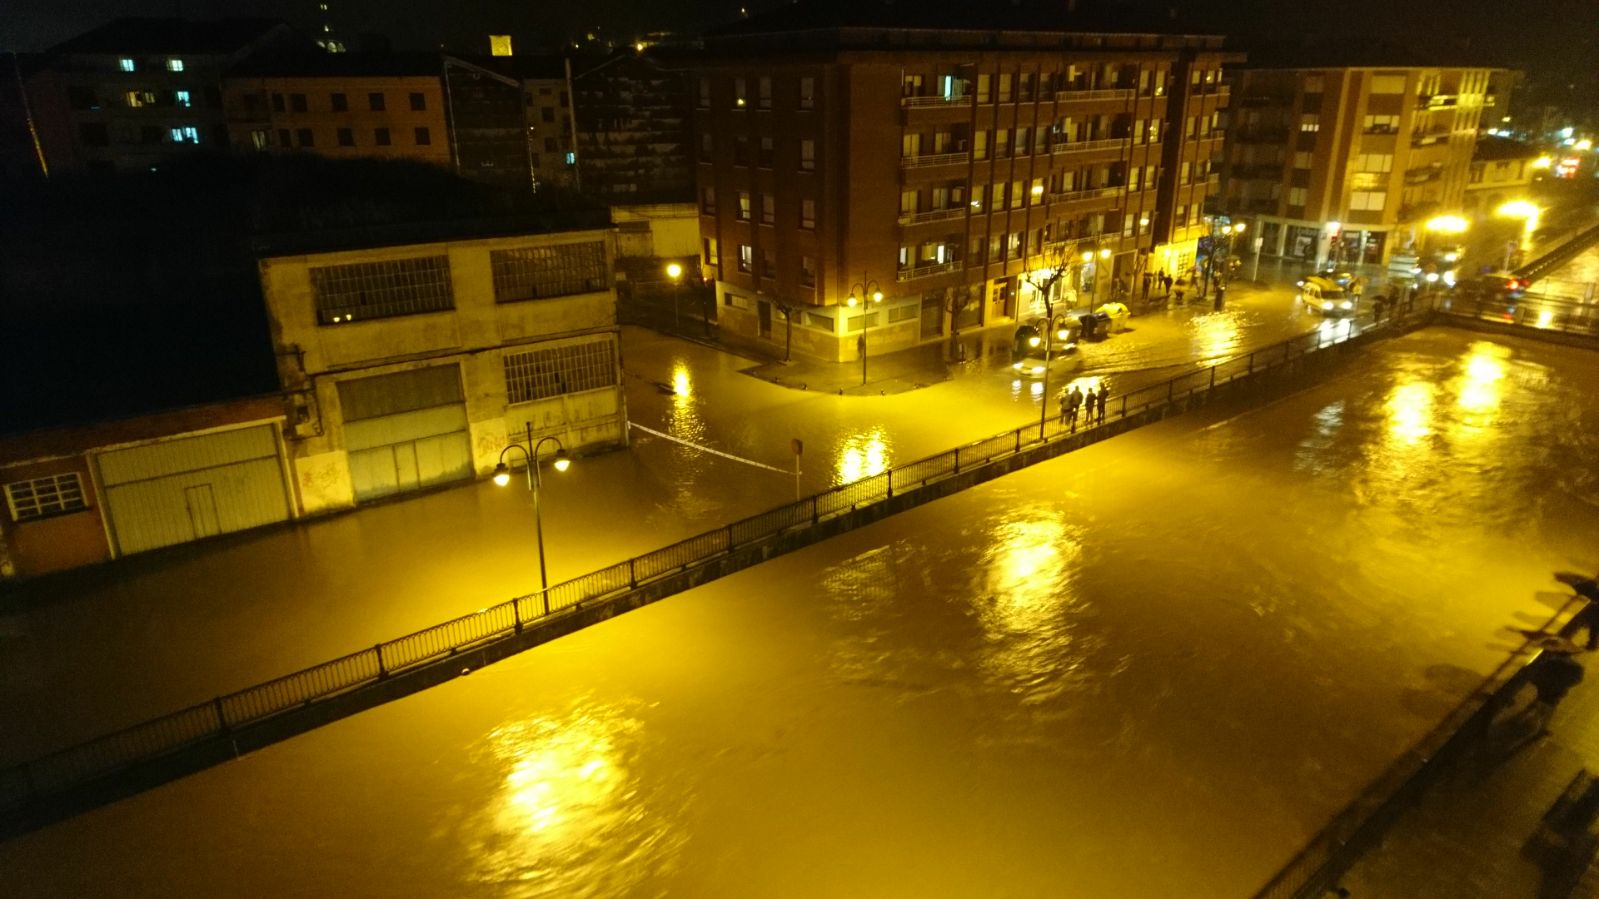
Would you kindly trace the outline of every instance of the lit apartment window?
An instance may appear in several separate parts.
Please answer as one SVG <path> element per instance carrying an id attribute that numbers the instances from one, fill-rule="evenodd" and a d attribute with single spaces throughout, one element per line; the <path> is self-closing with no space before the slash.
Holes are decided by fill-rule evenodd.
<path id="1" fill-rule="evenodd" d="M 174 92 L 174 100 L 176 105 L 184 107 L 191 107 L 192 103 L 191 92 L 186 90 L 178 90 Z"/>
<path id="2" fill-rule="evenodd" d="M 814 199 L 803 199 L 801 202 L 801 216 L 800 227 L 805 230 L 813 230 L 816 224 L 815 203 Z"/>
<path id="3" fill-rule="evenodd" d="M 1353 211 L 1380 211 L 1384 209 L 1386 204 L 1386 191 L 1352 191 L 1350 195 L 1350 203 L 1349 208 Z"/>
<path id="4" fill-rule="evenodd" d="M 751 200 L 750 193 L 746 191 L 740 191 L 738 194 L 738 200 L 737 219 L 741 221 L 749 221 L 751 217 Z"/>
<path id="5" fill-rule="evenodd" d="M 746 107 L 747 103 L 747 83 L 745 78 L 734 78 L 734 107 L 742 109 Z"/>
<path id="6" fill-rule="evenodd" d="M 1396 133 L 1399 127 L 1399 115 L 1366 115 L 1364 119 L 1364 133 L 1375 134 Z"/>
<path id="7" fill-rule="evenodd" d="M 125 98 L 127 106 L 131 108 L 139 108 L 152 105 L 157 101 L 154 93 L 149 91 L 128 91 Z"/>
<path id="8" fill-rule="evenodd" d="M 703 238 L 702 243 L 703 257 L 703 262 L 708 265 L 719 265 L 719 248 L 717 238 Z"/>
<path id="9" fill-rule="evenodd" d="M 135 59 L 123 57 L 125 58 L 120 58 L 119 63 L 120 70 L 124 72 L 134 72 L 136 69 Z"/>
<path id="10" fill-rule="evenodd" d="M 170 130 L 171 139 L 173 143 L 199 144 L 198 128 L 194 126 L 182 126 L 180 127 L 172 127 Z"/>
<path id="11" fill-rule="evenodd" d="M 1308 114 L 1302 116 L 1300 120 L 1299 130 L 1302 132 L 1315 132 L 1319 131 L 1319 115 Z"/>
<path id="12" fill-rule="evenodd" d="M 251 142 L 253 150 L 262 151 L 268 149 L 270 145 L 269 131 L 265 129 L 256 129 L 251 132 Z"/>
<path id="13" fill-rule="evenodd" d="M 816 166 L 815 153 L 815 141 L 812 139 L 802 139 L 800 142 L 800 157 L 799 168 L 804 171 L 810 171 L 814 170 Z"/>
<path id="14" fill-rule="evenodd" d="M 1308 198 L 1308 189 L 1303 187 L 1293 187 L 1289 189 L 1288 198 L 1288 206 L 1294 206 L 1301 207 L 1305 206 Z"/>
<path id="15" fill-rule="evenodd" d="M 79 475 L 75 472 L 10 483 L 6 485 L 7 498 L 13 520 L 18 522 L 86 509 L 87 505 Z"/>
<path id="16" fill-rule="evenodd" d="M 180 58 L 168 58 L 166 62 L 166 67 L 168 71 L 175 72 L 183 72 L 185 69 L 184 61 Z"/>
<path id="17" fill-rule="evenodd" d="M 798 107 L 802 109 L 813 109 L 815 104 L 815 77 L 801 77 L 799 83 Z M 701 104 L 708 105 L 708 100 Z"/>
<path id="18" fill-rule="evenodd" d="M 738 271 L 745 273 L 751 272 L 753 268 L 753 248 L 749 245 L 740 244 L 739 248 Z"/>

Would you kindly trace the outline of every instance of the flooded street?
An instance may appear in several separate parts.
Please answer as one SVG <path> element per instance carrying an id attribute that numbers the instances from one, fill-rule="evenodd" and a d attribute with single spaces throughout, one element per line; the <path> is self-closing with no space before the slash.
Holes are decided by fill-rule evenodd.
<path id="1" fill-rule="evenodd" d="M 6 895 L 697 896 L 1247 896 L 1410 742 L 1430 728 L 1513 646 L 1504 625 L 1531 626 L 1561 596 L 1550 572 L 1599 568 L 1591 540 L 1599 521 L 1599 375 L 1586 351 L 1437 327 L 1371 348 L 1340 378 L 1255 411 L 1215 407 L 1130 433 L 695 589 L 446 684 L 0 846 L 0 884 Z M 1032 397 L 991 398 L 1008 383 L 976 376 L 891 398 L 820 397 L 696 370 L 699 350 L 647 339 L 629 343 L 626 364 L 649 390 L 629 389 L 636 420 L 782 469 L 790 436 L 804 437 L 806 491 L 1018 424 Z M 294 540 L 328 567 L 293 573 L 308 586 L 394 597 L 378 637 L 499 596 L 527 580 L 523 496 L 480 485 L 254 539 Z M 792 478 L 641 437 L 634 452 L 581 461 L 587 479 L 545 486 L 552 576 L 562 578 L 792 497 Z M 336 608 L 278 623 L 236 597 L 269 571 L 231 572 L 221 560 L 213 614 L 263 629 L 259 645 L 188 680 L 156 661 L 86 706 L 149 701 L 160 710 L 230 671 L 247 681 L 330 653 L 300 640 L 312 623 L 346 629 L 357 615 Z M 97 625 L 182 641 L 181 619 L 154 612 Z M 394 536 L 410 527 L 440 558 L 408 561 Z M 66 600 L 40 604 L 64 631 L 90 607 Z M 688 384 L 661 391 L 647 373 L 676 370 L 678 352 Z M 349 567 L 345 581 L 321 581 L 339 562 Z M 30 676 L 8 660 L 7 684 Z"/>

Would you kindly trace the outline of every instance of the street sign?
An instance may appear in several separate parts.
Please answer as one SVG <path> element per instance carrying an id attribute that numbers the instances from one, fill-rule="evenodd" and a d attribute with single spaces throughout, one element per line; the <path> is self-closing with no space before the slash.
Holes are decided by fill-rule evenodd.
<path id="1" fill-rule="evenodd" d="M 795 456 L 801 456 L 803 452 L 803 442 L 798 438 L 793 438 L 791 441 L 791 445 L 792 451 Z"/>

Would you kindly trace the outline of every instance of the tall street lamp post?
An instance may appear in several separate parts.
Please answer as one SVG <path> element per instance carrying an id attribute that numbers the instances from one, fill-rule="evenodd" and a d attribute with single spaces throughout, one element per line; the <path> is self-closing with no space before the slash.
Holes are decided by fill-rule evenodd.
<path id="1" fill-rule="evenodd" d="M 535 444 L 531 430 L 531 421 L 526 426 L 527 446 L 513 443 L 503 449 L 493 475 L 494 484 L 503 487 L 509 484 L 510 470 L 506 463 L 506 456 L 513 450 L 518 450 L 523 454 L 526 465 L 528 481 L 534 508 L 541 591 L 545 614 L 549 614 L 548 588 L 540 504 L 541 477 L 538 463 L 542 446 L 548 442 L 553 442 L 556 450 L 552 458 L 554 466 L 558 472 L 564 472 L 569 467 L 571 460 L 558 438 L 553 436 L 542 437 Z M 520 631 L 520 615 L 516 625 Z"/>
<path id="2" fill-rule="evenodd" d="M 871 305 L 882 303 L 884 298 L 877 282 L 868 279 L 864 270 L 862 282 L 852 285 L 846 302 L 849 308 L 862 307 L 862 322 L 861 333 L 857 342 L 857 350 L 860 357 L 862 370 L 862 387 L 867 383 L 867 336 L 868 322 L 867 317 Z"/>
<path id="3" fill-rule="evenodd" d="M 683 271 L 680 264 L 674 262 L 667 265 L 666 273 L 672 282 L 673 290 L 674 328 L 680 328 L 679 311 L 679 300 L 681 277 Z"/>

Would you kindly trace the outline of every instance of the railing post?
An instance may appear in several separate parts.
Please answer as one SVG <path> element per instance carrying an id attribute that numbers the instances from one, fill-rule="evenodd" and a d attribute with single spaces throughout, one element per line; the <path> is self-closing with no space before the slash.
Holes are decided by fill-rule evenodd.
<path id="1" fill-rule="evenodd" d="M 544 588 L 541 592 L 542 615 L 546 617 L 550 615 L 550 608 L 548 588 Z"/>
<path id="2" fill-rule="evenodd" d="M 1120 417 L 1124 419 L 1127 415 L 1127 407 L 1129 395 L 1124 393 L 1122 397 Z"/>
<path id="3" fill-rule="evenodd" d="M 514 596 L 512 602 L 513 606 L 514 628 L 514 633 L 521 633 L 523 629 L 523 623 L 520 611 L 520 596 Z"/>
<path id="4" fill-rule="evenodd" d="M 1014 431 L 1015 439 L 1015 447 L 1014 452 L 1019 454 L 1021 447 L 1021 439 L 1022 429 L 1019 428 Z"/>
<path id="5" fill-rule="evenodd" d="M 893 481 L 894 469 L 890 468 L 887 473 L 887 498 L 893 498 L 894 492 Z"/>
<path id="6" fill-rule="evenodd" d="M 1248 357 L 1248 373 L 1252 375 L 1253 374 L 1255 353 L 1251 352 Z"/>
<path id="7" fill-rule="evenodd" d="M 960 470 L 960 447 L 957 447 L 954 452 L 954 474 L 958 474 Z"/>
<path id="8" fill-rule="evenodd" d="M 214 698 L 212 704 L 217 720 L 218 729 L 220 733 L 226 733 L 230 730 L 225 714 L 222 698 L 219 696 Z"/>
<path id="9" fill-rule="evenodd" d="M 1216 366 L 1212 365 L 1210 369 L 1209 390 L 1214 390 L 1215 384 L 1215 380 Z"/>
<path id="10" fill-rule="evenodd" d="M 631 558 L 628 560 L 630 589 L 637 589 L 636 567 L 635 566 L 636 558 Z"/>
<path id="11" fill-rule="evenodd" d="M 374 645 L 378 667 L 378 678 L 382 679 L 386 678 L 388 674 L 386 670 L 383 657 L 382 644 L 380 643 Z"/>

